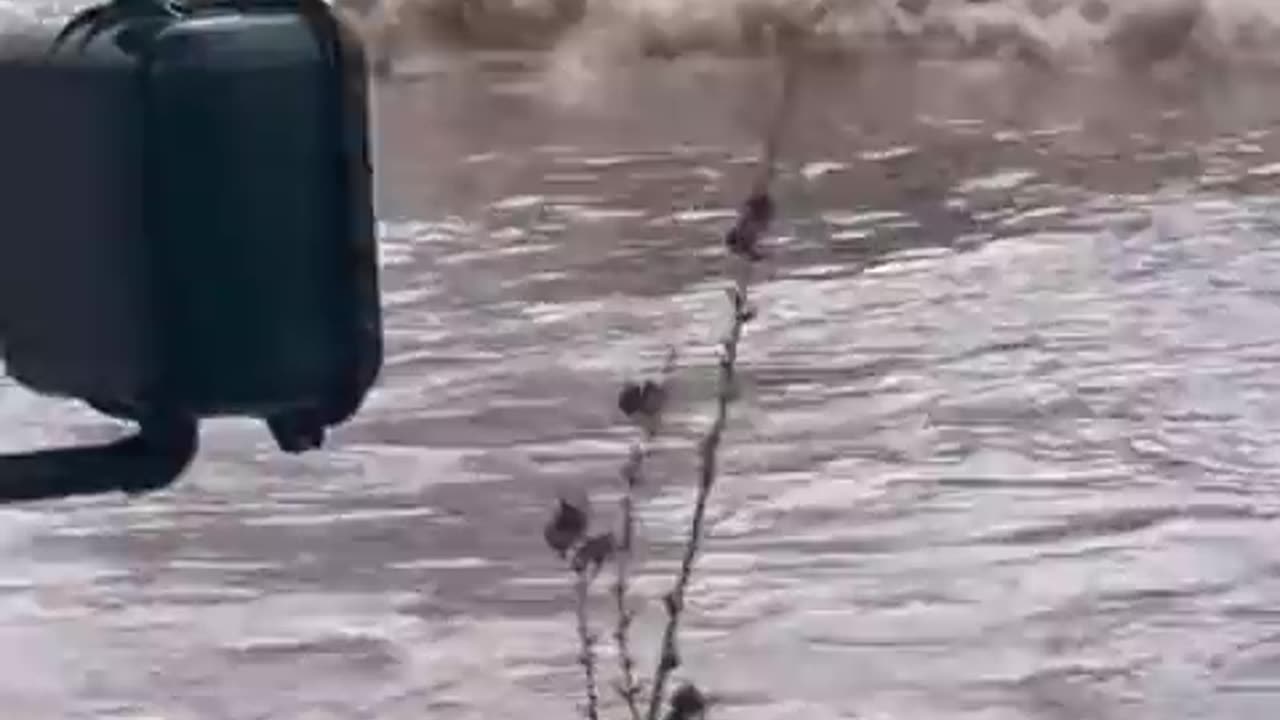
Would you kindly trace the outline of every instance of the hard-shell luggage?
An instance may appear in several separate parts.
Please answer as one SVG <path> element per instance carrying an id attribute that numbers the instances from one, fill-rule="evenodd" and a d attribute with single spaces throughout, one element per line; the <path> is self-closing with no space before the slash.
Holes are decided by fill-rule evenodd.
<path id="1" fill-rule="evenodd" d="M 0 159 L 0 345 L 9 375 L 39 393 L 82 399 L 103 412 L 142 423 L 144 436 L 167 437 L 202 418 L 231 414 L 266 420 L 281 448 L 297 452 L 320 445 L 326 428 L 348 421 L 361 405 L 382 366 L 382 340 L 372 193 L 365 60 L 359 42 L 320 0 L 177 3 L 154 0 L 121 0 L 81 13 L 37 52 L 16 52 L 0 60 Z M 0 499 L 8 481 L 0 459 Z"/>

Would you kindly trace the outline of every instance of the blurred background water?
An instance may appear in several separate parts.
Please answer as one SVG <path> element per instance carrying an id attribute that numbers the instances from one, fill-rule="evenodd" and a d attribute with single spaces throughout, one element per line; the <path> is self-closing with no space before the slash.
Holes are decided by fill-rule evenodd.
<path id="1" fill-rule="evenodd" d="M 782 221 L 757 292 L 761 313 L 744 340 L 745 395 L 736 412 L 687 627 L 686 672 L 724 698 L 720 718 L 1264 720 L 1280 709 L 1280 450 L 1280 198 L 1280 107 L 1273 90 L 1280 7 L 1267 2 L 884 2 L 841 3 L 823 22 L 824 59 L 805 71 L 779 186 Z M 364 412 L 320 454 L 281 456 L 257 424 L 212 422 L 200 460 L 172 492 L 126 501 L 117 497 L 0 509 L 0 696 L 9 718 L 90 719 L 570 718 L 579 697 L 568 584 L 538 536 L 551 498 L 562 487 L 590 488 L 605 511 L 630 436 L 613 409 L 620 380 L 656 368 L 668 343 L 682 349 L 677 412 L 645 492 L 641 594 L 656 599 L 670 578 L 693 482 L 693 441 L 706 422 L 713 380 L 712 347 L 725 322 L 720 237 L 747 182 L 769 106 L 768 63 L 750 42 L 752 23 L 776 21 L 776 3 L 473 3 L 439 2 L 352 8 L 389 71 L 375 85 L 377 168 L 389 350 L 385 375 Z M 80 406 L 32 395 L 0 380 L 0 445 L 7 449 L 99 437 L 115 429 Z M 10 27 L 69 9 L 27 0 L 0 8 Z M 647 669 L 661 608 L 648 602 L 638 631 Z"/>

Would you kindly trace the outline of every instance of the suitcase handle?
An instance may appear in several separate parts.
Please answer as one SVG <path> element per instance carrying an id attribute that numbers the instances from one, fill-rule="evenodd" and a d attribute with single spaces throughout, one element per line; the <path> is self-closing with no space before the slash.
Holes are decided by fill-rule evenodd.
<path id="1" fill-rule="evenodd" d="M 48 51 L 50 55 L 57 53 L 67 41 L 79 31 L 85 30 L 78 46 L 82 51 L 92 39 L 115 22 L 129 18 L 153 17 L 167 19 L 177 19 L 187 14 L 186 8 L 177 0 L 112 0 L 108 2 L 86 8 L 71 17 L 55 37 Z"/>
<path id="2" fill-rule="evenodd" d="M 184 472 L 198 450 L 198 423 L 192 418 L 168 418 L 144 421 L 134 435 L 104 445 L 48 449 L 18 454 L 0 455 L 0 504 L 56 499 L 121 491 L 131 495 L 138 495 L 167 487 Z"/>

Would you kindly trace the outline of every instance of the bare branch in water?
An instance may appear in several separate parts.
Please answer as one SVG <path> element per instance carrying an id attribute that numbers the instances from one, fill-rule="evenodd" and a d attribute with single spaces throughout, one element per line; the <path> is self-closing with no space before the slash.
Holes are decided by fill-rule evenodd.
<path id="1" fill-rule="evenodd" d="M 567 562 L 576 579 L 576 622 L 586 693 L 585 716 L 590 720 L 599 720 L 600 706 L 595 647 L 597 639 L 589 624 L 589 590 L 592 582 L 606 562 L 615 562 L 616 575 L 612 590 L 617 615 L 613 635 L 617 646 L 620 677 L 614 687 L 630 712 L 631 720 L 656 720 L 666 698 L 665 687 L 680 663 L 678 639 L 685 598 L 701 542 L 709 498 L 717 478 L 720 446 L 728 423 L 730 406 L 738 395 L 736 363 L 745 326 L 756 316 L 749 295 L 754 264 L 765 257 L 760 244 L 774 217 L 775 207 L 771 191 L 781 140 L 793 104 L 797 54 L 785 48 L 778 108 L 764 135 L 758 168 L 734 226 L 724 239 L 735 267 L 728 295 L 733 317 L 720 349 L 715 416 L 699 445 L 700 472 L 693 515 L 675 585 L 663 598 L 667 617 L 656 668 L 651 681 L 647 713 L 641 714 L 643 687 L 636 674 L 629 634 L 636 614 L 629 604 L 631 563 L 635 542 L 635 511 L 638 488 L 644 483 L 644 465 L 660 429 L 676 359 L 675 349 L 670 350 L 659 381 L 626 382 L 618 397 L 617 408 L 641 430 L 637 439 L 633 441 L 621 470 L 625 490 L 620 501 L 621 529 L 618 536 L 608 532 L 588 537 L 589 511 L 586 501 L 576 503 L 562 499 L 543 533 L 550 548 Z M 687 683 L 671 695 L 666 720 L 693 720 L 704 717 L 708 700 L 696 687 Z"/>
<path id="2" fill-rule="evenodd" d="M 550 519 L 544 528 L 544 538 L 552 551 L 564 561 L 575 577 L 575 611 L 579 650 L 578 660 L 584 672 L 586 702 L 584 713 L 588 720 L 599 720 L 599 699 L 595 655 L 596 638 L 589 624 L 588 605 L 590 584 L 598 573 L 600 566 L 610 558 L 614 545 L 613 534 L 608 532 L 591 537 L 587 535 L 590 524 L 590 500 L 584 493 L 575 493 L 581 497 L 569 498 L 562 494 Z"/>
<path id="3" fill-rule="evenodd" d="M 576 591 L 575 606 L 578 638 L 580 647 L 579 662 L 583 669 L 584 675 L 586 700 L 585 715 L 588 720 L 599 720 L 599 698 L 596 665 L 595 649 L 596 637 L 590 626 L 588 609 L 589 593 L 592 576 L 588 569 L 584 568 L 576 573 Z"/>
<path id="4" fill-rule="evenodd" d="M 725 241 L 737 266 L 733 275 L 734 285 L 729 291 L 732 313 L 729 330 L 721 346 L 715 415 L 699 446 L 700 469 L 694 510 L 678 574 L 672 590 L 664 597 L 667 620 L 653 677 L 647 720 L 657 720 L 670 676 L 680 666 L 679 631 L 686 595 L 704 532 L 705 517 L 710 496 L 718 475 L 719 451 L 729 419 L 730 407 L 738 392 L 736 366 L 741 339 L 747 324 L 756 316 L 749 295 L 754 263 L 765 257 L 759 245 L 773 217 L 774 207 L 771 191 L 781 139 L 793 105 L 798 61 L 795 53 L 789 51 L 783 60 L 780 96 L 776 112 L 766 130 L 760 160 L 750 193 Z M 673 699 L 672 713 L 667 717 L 684 718 L 685 714 L 677 714 L 675 700 L 692 697 L 683 689 Z"/>
<path id="5" fill-rule="evenodd" d="M 658 381 L 626 384 L 619 398 L 619 409 L 626 415 L 634 419 L 641 428 L 640 436 L 631 445 L 628 456 L 621 469 L 624 491 L 620 501 L 622 539 L 616 554 L 616 573 L 613 591 L 616 613 L 614 639 L 617 646 L 620 676 L 617 689 L 633 720 L 641 720 L 642 688 L 635 672 L 635 660 L 630 643 L 630 629 L 636 613 L 628 604 L 630 589 L 630 566 L 635 537 L 636 490 L 644 484 L 644 463 L 661 428 L 662 413 L 678 357 L 675 348 L 670 348 Z"/>

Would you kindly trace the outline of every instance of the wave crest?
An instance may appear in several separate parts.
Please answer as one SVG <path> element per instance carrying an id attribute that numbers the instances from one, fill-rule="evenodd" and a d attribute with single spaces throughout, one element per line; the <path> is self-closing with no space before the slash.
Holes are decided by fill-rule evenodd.
<path id="1" fill-rule="evenodd" d="M 1133 68 L 1180 60 L 1219 65 L 1275 64 L 1280 51 L 1280 3 L 1273 0 L 698 0 L 339 0 L 338 5 L 352 12 L 378 54 L 391 54 L 423 47 L 510 49 L 552 49 L 592 42 L 609 47 L 615 55 L 672 57 L 699 53 L 750 55 L 769 51 L 780 33 L 799 33 L 818 54 L 860 58 L 888 54 L 898 58 L 936 59 L 1001 58 L 1055 68 L 1106 63 Z"/>

